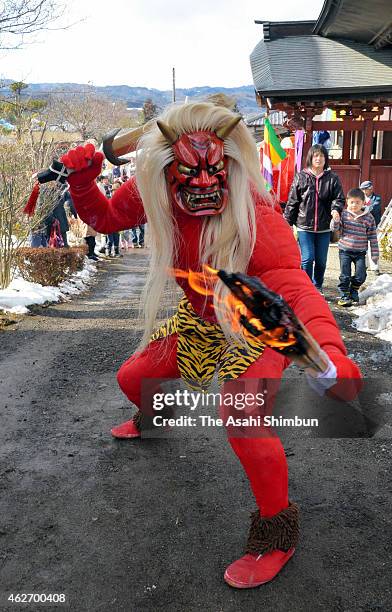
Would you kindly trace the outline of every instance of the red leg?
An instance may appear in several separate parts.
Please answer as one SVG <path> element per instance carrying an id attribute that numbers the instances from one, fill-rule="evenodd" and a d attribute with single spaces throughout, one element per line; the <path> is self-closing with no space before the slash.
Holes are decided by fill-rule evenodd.
<path id="1" fill-rule="evenodd" d="M 173 334 L 164 339 L 152 342 L 141 352 L 137 352 L 125 362 L 120 368 L 117 375 L 118 384 L 126 396 L 140 409 L 141 406 L 142 379 L 175 378 L 180 378 L 180 373 L 177 366 L 176 352 L 177 350 L 177 335 Z"/>
<path id="2" fill-rule="evenodd" d="M 141 352 L 136 353 L 122 365 L 117 375 L 117 379 L 121 389 L 128 398 L 141 410 L 142 405 L 142 398 L 143 382 L 149 379 L 180 378 L 180 373 L 177 366 L 176 352 L 177 350 L 177 335 L 174 334 L 164 339 L 155 341 L 151 343 Z M 116 427 L 111 430 L 112 435 L 117 438 L 135 438 L 140 437 L 140 431 L 137 423 L 133 419 Z M 146 387 L 149 394 L 158 390 L 159 385 L 154 388 L 147 383 Z"/>
<path id="3" fill-rule="evenodd" d="M 229 437 L 230 444 L 241 462 L 250 482 L 251 487 L 261 514 L 265 518 L 273 516 L 288 506 L 288 476 L 287 463 L 283 447 L 278 437 L 264 428 L 262 437 L 254 437 L 251 431 L 249 437 Z M 263 414 L 272 414 L 274 394 L 277 390 L 276 379 L 280 380 L 286 361 L 278 354 L 270 349 L 266 348 L 262 356 L 255 362 L 236 380 L 245 381 L 245 389 L 242 383 L 241 392 L 256 394 L 260 379 L 264 379 L 269 393 L 265 394 L 266 404 L 263 409 Z M 225 383 L 224 392 L 236 393 L 236 381 Z"/>
<path id="4" fill-rule="evenodd" d="M 224 578 L 227 583 L 236 588 L 250 588 L 259 586 L 273 579 L 294 554 L 298 530 L 296 505 L 289 505 L 288 494 L 288 476 L 287 463 L 283 447 L 278 437 L 273 435 L 265 427 L 259 437 L 253 437 L 250 430 L 247 437 L 234 437 L 229 435 L 229 442 L 240 460 L 249 479 L 259 510 L 253 517 L 245 555 L 227 567 Z M 261 389 L 267 388 L 268 392 L 265 396 L 266 404 L 263 408 L 263 415 L 272 415 L 274 399 L 283 370 L 287 363 L 285 359 L 270 349 L 265 349 L 262 357 L 255 362 L 236 380 L 243 383 L 239 392 L 254 394 Z M 234 380 L 224 386 L 224 392 L 236 393 Z M 253 415 L 261 411 L 256 406 Z M 260 379 L 264 379 L 264 384 L 260 387 Z"/>

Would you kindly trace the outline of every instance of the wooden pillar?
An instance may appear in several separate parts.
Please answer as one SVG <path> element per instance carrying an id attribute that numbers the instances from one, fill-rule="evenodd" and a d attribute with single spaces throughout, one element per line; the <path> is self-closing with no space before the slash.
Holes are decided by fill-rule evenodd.
<path id="1" fill-rule="evenodd" d="M 357 131 L 353 132 L 354 136 L 353 151 L 353 159 L 355 160 L 359 160 L 359 164 L 360 162 L 359 142 L 360 135 L 362 138 L 362 132 L 355 130 Z"/>
<path id="2" fill-rule="evenodd" d="M 307 155 L 312 144 L 312 135 L 313 135 L 312 131 L 307 132 L 309 131 L 306 130 L 304 140 L 302 155 L 302 168 L 306 167 L 305 166 Z"/>
<path id="3" fill-rule="evenodd" d="M 376 134 L 377 134 L 376 147 L 376 159 L 382 159 L 383 146 L 384 136 L 384 132 L 382 131 L 377 131 Z"/>
<path id="4" fill-rule="evenodd" d="M 350 164 L 350 159 L 351 137 L 351 132 L 344 129 L 343 134 L 343 139 L 342 158 L 343 164 L 348 165 Z"/>
<path id="5" fill-rule="evenodd" d="M 313 118 L 316 113 L 315 109 L 311 108 L 306 108 L 305 121 L 305 135 L 303 148 L 302 159 L 302 168 L 306 167 L 305 166 L 306 158 L 310 148 L 312 146 L 313 128 L 312 129 Z"/>
<path id="6" fill-rule="evenodd" d="M 370 169 L 372 148 L 373 132 L 373 114 L 369 113 L 363 113 L 364 119 L 362 137 L 362 141 L 360 161 L 360 182 L 370 179 Z"/>

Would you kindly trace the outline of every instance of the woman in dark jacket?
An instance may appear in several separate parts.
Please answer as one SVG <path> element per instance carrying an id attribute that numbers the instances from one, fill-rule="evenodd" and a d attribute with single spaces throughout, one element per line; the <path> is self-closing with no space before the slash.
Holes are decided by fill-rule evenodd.
<path id="1" fill-rule="evenodd" d="M 68 189 L 65 189 L 61 194 L 53 210 L 46 219 L 47 233 L 47 238 L 49 242 L 52 225 L 55 220 L 59 220 L 61 234 L 64 242 L 64 247 L 68 248 L 67 236 L 67 232 L 70 229 L 67 216 L 67 212 L 65 209 L 65 205 L 67 205 L 70 214 L 76 219 L 77 217 L 77 213 L 74 207 L 72 199 Z"/>
<path id="2" fill-rule="evenodd" d="M 296 175 L 292 184 L 284 215 L 289 224 L 297 226 L 299 243 L 302 257 L 301 265 L 319 290 L 322 291 L 324 277 L 330 240 L 330 227 L 331 217 L 338 222 L 345 203 L 345 198 L 339 177 L 329 169 L 329 162 L 328 153 L 323 145 L 313 145 L 309 150 L 306 161 L 306 168 Z"/>

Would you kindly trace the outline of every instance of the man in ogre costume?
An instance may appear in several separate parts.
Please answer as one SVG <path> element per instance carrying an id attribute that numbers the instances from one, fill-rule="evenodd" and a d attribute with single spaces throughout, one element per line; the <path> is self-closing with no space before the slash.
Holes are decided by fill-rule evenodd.
<path id="1" fill-rule="evenodd" d="M 71 195 L 80 217 L 97 231 L 108 234 L 148 222 L 151 251 L 151 263 L 144 293 L 145 331 L 138 351 L 122 365 L 118 373 L 119 385 L 130 401 L 140 408 L 142 379 L 183 378 L 208 383 L 218 366 L 218 380 L 225 385 L 249 379 L 279 379 L 289 363 L 287 358 L 233 326 L 232 301 L 225 299 L 230 290 L 218 279 L 213 294 L 203 295 L 190 286 L 188 276 L 179 271 L 202 272 L 204 263 L 216 270 L 245 273 L 259 279 L 272 291 L 282 296 L 320 346 L 325 357 L 325 375 L 335 379 L 360 378 L 359 368 L 348 358 L 338 329 L 327 304 L 300 266 L 300 254 L 291 229 L 274 206 L 264 188 L 255 144 L 244 123 L 227 108 L 206 102 L 170 106 L 139 140 L 135 177 L 128 180 L 108 201 L 95 184 L 95 179 L 100 174 L 103 156 L 90 145 L 69 151 L 61 160 L 72 172 L 68 179 Z M 279 439 L 275 434 L 234 438 L 228 431 L 229 441 L 248 477 L 259 509 L 253 515 L 245 555 L 227 567 L 224 577 L 227 583 L 238 588 L 254 587 L 272 580 L 294 553 L 298 538 L 298 506 L 288 500 L 288 473 L 285 452 Z M 175 316 L 154 333 L 154 325 L 170 270 L 176 270 L 176 280 L 184 293 Z M 112 434 L 119 439 L 140 437 L 140 412 L 133 419 L 113 429 Z"/>

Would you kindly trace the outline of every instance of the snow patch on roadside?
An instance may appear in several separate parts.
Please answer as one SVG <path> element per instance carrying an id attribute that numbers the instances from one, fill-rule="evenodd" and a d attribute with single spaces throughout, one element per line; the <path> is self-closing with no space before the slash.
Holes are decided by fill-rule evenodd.
<path id="1" fill-rule="evenodd" d="M 75 273 L 69 278 L 61 283 L 58 287 L 44 286 L 40 284 L 27 281 L 18 276 L 16 276 L 7 288 L 0 291 L 0 310 L 17 314 L 25 314 L 29 312 L 28 306 L 35 305 L 41 305 L 47 302 L 56 302 L 69 300 L 71 296 L 76 295 L 87 289 L 91 283 L 94 276 L 97 270 L 95 262 L 85 258 L 84 266 L 82 270 Z"/>
<path id="2" fill-rule="evenodd" d="M 392 343 L 392 275 L 388 274 L 383 274 L 370 284 L 365 290 L 360 293 L 360 306 L 352 310 L 358 317 L 353 323 L 354 327 L 359 331 L 372 334 L 378 338 Z"/>

